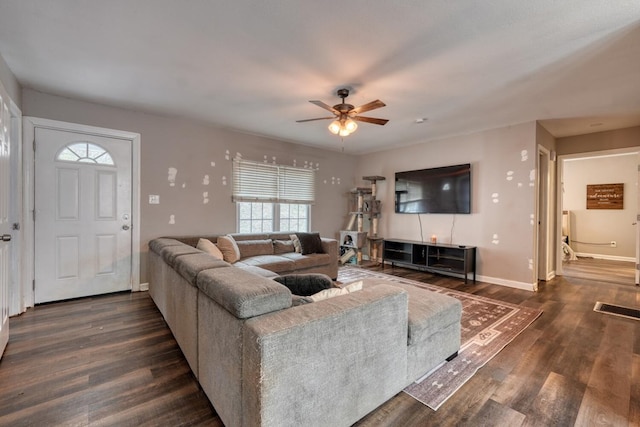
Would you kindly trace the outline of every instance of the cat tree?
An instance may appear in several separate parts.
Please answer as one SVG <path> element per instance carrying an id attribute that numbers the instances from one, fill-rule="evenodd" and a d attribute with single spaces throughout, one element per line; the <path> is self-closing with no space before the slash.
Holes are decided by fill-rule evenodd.
<path id="1" fill-rule="evenodd" d="M 358 187 L 350 191 L 353 199 L 354 199 L 356 207 L 355 211 L 350 212 L 350 220 L 346 230 L 341 230 L 340 235 L 341 256 L 340 260 L 342 264 L 352 261 L 355 257 L 355 263 L 359 265 L 363 263 L 363 249 L 368 246 L 369 261 L 375 261 L 378 259 L 379 247 L 382 243 L 383 239 L 378 236 L 378 222 L 381 211 L 381 202 L 377 198 L 377 182 L 385 179 L 385 177 L 379 176 L 363 176 L 363 180 L 371 182 L 370 187 Z M 364 231 L 364 221 L 366 217 L 369 221 L 368 231 Z"/>

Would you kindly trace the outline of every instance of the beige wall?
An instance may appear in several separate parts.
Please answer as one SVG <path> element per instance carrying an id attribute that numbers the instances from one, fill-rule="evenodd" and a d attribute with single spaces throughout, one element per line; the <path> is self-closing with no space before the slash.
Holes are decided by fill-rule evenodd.
<path id="1" fill-rule="evenodd" d="M 355 158 L 348 155 L 255 136 L 209 126 L 181 119 L 148 114 L 55 96 L 31 90 L 23 90 L 23 115 L 141 133 L 141 282 L 146 282 L 146 256 L 148 240 L 160 236 L 234 232 L 236 228 L 236 211 L 231 199 L 231 159 L 239 153 L 244 159 L 274 162 L 280 164 L 304 166 L 305 162 L 319 168 L 316 174 L 316 203 L 312 208 L 311 228 L 326 236 L 337 237 L 338 232 L 344 225 L 348 212 L 348 193 L 355 183 L 352 172 Z M 171 186 L 168 177 L 169 168 L 177 169 L 175 186 Z M 160 205 L 148 205 L 148 195 L 160 195 Z M 170 225 L 172 215 L 175 223 Z"/>
<path id="2" fill-rule="evenodd" d="M 563 161 L 563 210 L 570 210 L 571 230 L 571 247 L 580 254 L 604 258 L 635 258 L 635 226 L 637 210 L 637 176 L 638 154 L 633 153 L 624 155 L 572 159 Z M 624 209 L 618 210 L 586 209 L 586 185 L 591 184 L 610 184 L 613 183 L 624 183 Z M 608 245 L 612 241 L 616 241 L 617 247 L 613 248 Z"/>
<path id="3" fill-rule="evenodd" d="M 622 129 L 561 138 L 557 138 L 557 151 L 558 155 L 562 155 L 592 152 L 640 146 L 640 127 L 631 127 Z"/>
<path id="4" fill-rule="evenodd" d="M 533 270 L 533 228 L 535 204 L 535 169 L 537 153 L 536 138 L 536 122 L 522 124 L 401 148 L 364 155 L 358 158 L 357 178 L 368 175 L 379 175 L 387 177 L 379 186 L 379 197 L 382 201 L 382 216 L 380 220 L 379 236 L 421 241 L 419 217 L 422 223 L 424 241 L 435 234 L 440 242 L 478 246 L 478 273 L 484 280 L 497 283 L 530 288 L 535 280 Z M 394 214 L 394 173 L 399 171 L 451 165 L 463 163 L 472 163 L 472 215 L 432 214 Z M 357 185 L 367 185 L 365 181 Z"/>
<path id="5" fill-rule="evenodd" d="M 21 87 L 18 82 L 14 75 L 7 65 L 3 57 L 0 54 L 0 84 L 2 84 L 12 100 L 21 109 Z"/>

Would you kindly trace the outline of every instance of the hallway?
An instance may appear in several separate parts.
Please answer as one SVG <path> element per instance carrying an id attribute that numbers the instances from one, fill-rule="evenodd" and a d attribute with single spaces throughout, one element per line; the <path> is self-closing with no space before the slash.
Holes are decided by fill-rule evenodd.
<path id="1" fill-rule="evenodd" d="M 635 283 L 635 274 L 634 263 L 630 261 L 617 261 L 584 257 L 578 257 L 578 260 L 572 261 L 564 261 L 562 266 L 563 270 L 563 275 L 566 277 L 595 280 L 602 282 L 614 283 L 633 286 Z"/>

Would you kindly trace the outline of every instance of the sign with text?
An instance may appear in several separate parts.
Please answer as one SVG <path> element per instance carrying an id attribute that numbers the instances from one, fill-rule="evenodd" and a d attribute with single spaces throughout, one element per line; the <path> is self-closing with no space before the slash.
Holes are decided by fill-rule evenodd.
<path id="1" fill-rule="evenodd" d="M 586 201 L 587 209 L 623 209 L 624 189 L 624 183 L 617 183 L 615 184 L 601 184 L 587 185 L 587 199 Z"/>

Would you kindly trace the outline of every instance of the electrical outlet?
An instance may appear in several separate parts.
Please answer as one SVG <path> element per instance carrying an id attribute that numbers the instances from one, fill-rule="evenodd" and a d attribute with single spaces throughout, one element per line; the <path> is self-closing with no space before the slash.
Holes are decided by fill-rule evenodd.
<path id="1" fill-rule="evenodd" d="M 610 244 L 610 246 L 614 248 L 618 246 L 617 245 L 616 241 L 611 241 Z"/>

